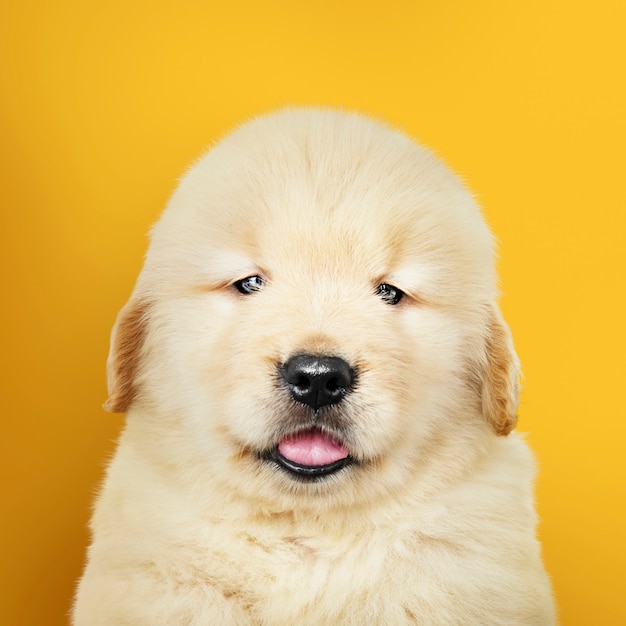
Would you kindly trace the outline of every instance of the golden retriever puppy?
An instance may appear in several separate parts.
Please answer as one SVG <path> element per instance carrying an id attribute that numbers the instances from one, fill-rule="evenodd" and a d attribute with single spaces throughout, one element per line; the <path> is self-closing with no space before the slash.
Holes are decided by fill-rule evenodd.
<path id="1" fill-rule="evenodd" d="M 361 116 L 321 110 L 288 110 L 247 123 L 215 147 L 187 173 L 155 228 L 142 272 L 115 325 L 108 367 L 110 412 L 127 412 L 127 423 L 94 511 L 88 561 L 78 591 L 72 620 L 79 626 L 354 625 L 486 626 L 545 625 L 554 624 L 552 595 L 536 538 L 532 486 L 535 465 L 525 442 L 514 432 L 518 399 L 518 365 L 508 330 L 498 312 L 492 238 L 471 195 L 441 162 L 401 134 Z"/>

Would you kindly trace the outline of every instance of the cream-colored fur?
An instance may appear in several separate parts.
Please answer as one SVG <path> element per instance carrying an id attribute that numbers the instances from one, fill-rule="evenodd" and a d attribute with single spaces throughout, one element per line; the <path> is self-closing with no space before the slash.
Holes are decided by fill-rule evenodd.
<path id="1" fill-rule="evenodd" d="M 364 117 L 328 111 L 290 110 L 249 122 L 216 146 L 187 173 L 154 231 L 145 263 L 132 296 L 116 322 L 109 361 L 109 411 L 128 411 L 127 423 L 95 508 L 88 562 L 79 586 L 73 616 L 76 626 L 151 625 L 357 625 L 484 626 L 553 625 L 553 601 L 536 539 L 532 489 L 535 465 L 525 443 L 514 431 L 519 373 L 509 334 L 497 308 L 492 238 L 471 196 L 442 163 L 404 136 Z M 326 414 L 356 463 L 311 482 L 304 482 L 258 454 L 273 447 L 306 412 L 293 401 L 276 373 L 290 356 L 300 353 L 339 355 L 358 370 L 356 388 Z M 381 283 L 394 285 L 407 295 L 396 305 L 383 301 L 375 291 Z M 260 276 L 264 288 L 247 295 L 239 293 L 233 283 L 249 276 Z"/>

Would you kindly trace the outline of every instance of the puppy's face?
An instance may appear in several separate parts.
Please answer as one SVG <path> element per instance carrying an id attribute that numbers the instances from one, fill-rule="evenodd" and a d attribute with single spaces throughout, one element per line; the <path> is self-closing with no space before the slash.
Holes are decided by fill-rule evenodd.
<path id="1" fill-rule="evenodd" d="M 152 243 L 136 287 L 115 328 L 109 366 L 111 411 L 130 410 L 129 427 L 143 431 L 147 452 L 161 463 L 236 494 L 287 507 L 346 506 L 392 491 L 430 462 L 442 440 L 454 440 L 471 451 L 487 433 L 508 434 L 515 422 L 517 371 L 507 332 L 494 305 L 495 281 L 490 236 L 469 194 L 441 163 L 404 137 L 363 118 L 328 112 L 284 112 L 246 125 L 217 146 L 187 174 L 153 232 Z"/>

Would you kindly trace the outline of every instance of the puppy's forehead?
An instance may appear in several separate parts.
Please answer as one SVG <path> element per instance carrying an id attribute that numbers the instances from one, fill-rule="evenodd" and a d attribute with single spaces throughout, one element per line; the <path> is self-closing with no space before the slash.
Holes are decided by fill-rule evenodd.
<path id="1" fill-rule="evenodd" d="M 247 260 L 251 266 L 314 258 L 327 266 L 353 264 L 366 273 L 410 273 L 410 267 L 438 267 L 448 277 L 461 270 L 471 283 L 473 271 L 483 283 L 493 264 L 491 236 L 474 201 L 455 175 L 428 151 L 384 125 L 359 116 L 330 111 L 298 110 L 283 112 L 247 123 L 211 150 L 184 177 L 161 220 L 153 231 L 153 248 L 168 248 L 170 256 L 225 268 L 228 255 Z"/>

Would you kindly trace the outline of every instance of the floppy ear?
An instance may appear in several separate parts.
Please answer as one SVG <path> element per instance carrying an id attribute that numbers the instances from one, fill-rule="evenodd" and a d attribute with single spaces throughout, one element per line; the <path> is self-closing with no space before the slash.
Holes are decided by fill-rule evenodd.
<path id="1" fill-rule="evenodd" d="M 122 309 L 119 313 L 112 331 L 110 348 L 107 365 L 108 392 L 109 396 L 103 407 L 107 411 L 115 413 L 126 412 L 137 394 L 136 379 L 139 364 L 141 351 L 144 341 L 148 306 L 144 301 L 131 299 Z"/>
<path id="2" fill-rule="evenodd" d="M 485 418 L 496 434 L 503 436 L 508 435 L 516 425 L 519 400 L 519 382 L 520 376 L 519 361 L 514 350 L 510 332 L 500 313 L 496 307 L 492 306 L 489 310 L 485 343 L 485 350 L 486 362 L 484 368 L 482 384 L 482 408 Z"/>

